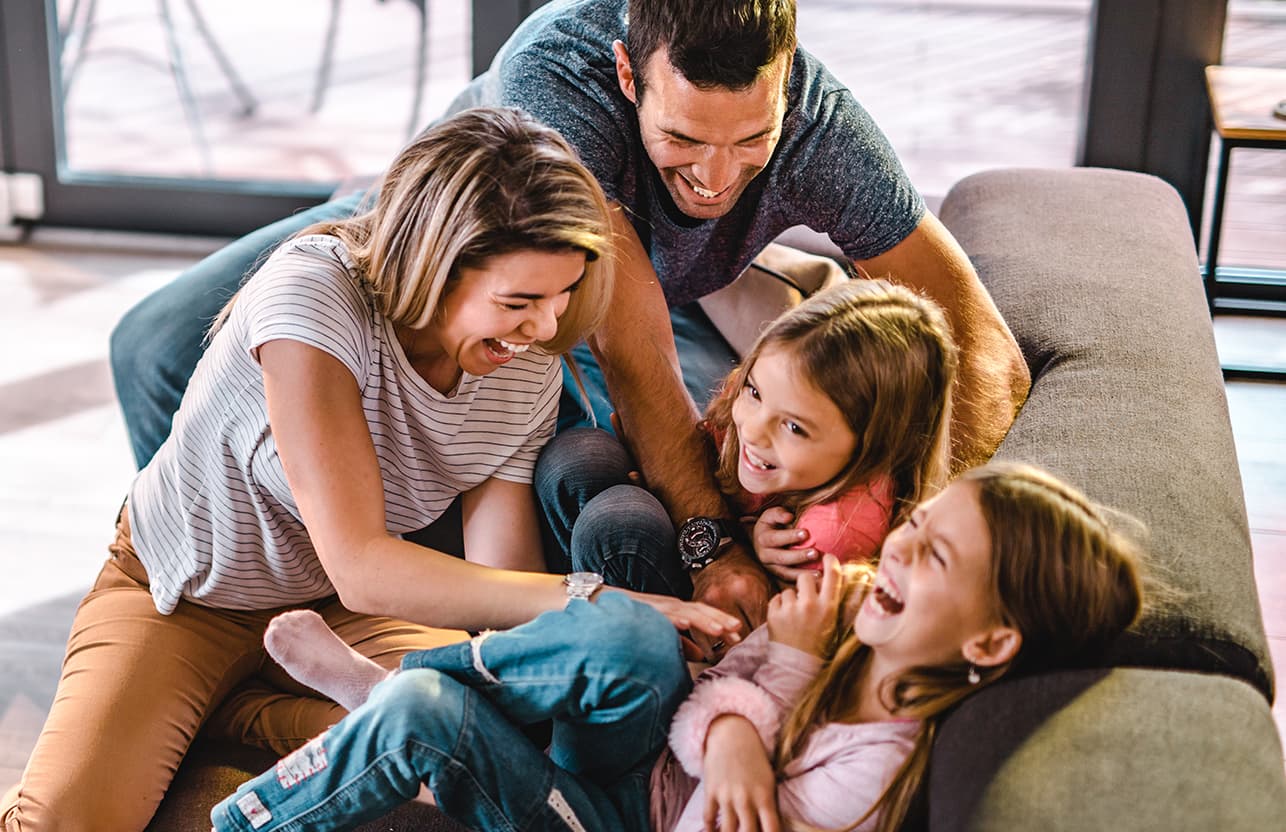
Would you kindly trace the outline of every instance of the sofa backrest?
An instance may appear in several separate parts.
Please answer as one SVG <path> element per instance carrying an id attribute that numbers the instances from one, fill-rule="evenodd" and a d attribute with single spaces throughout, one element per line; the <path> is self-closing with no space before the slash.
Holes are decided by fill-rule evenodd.
<path id="1" fill-rule="evenodd" d="M 1092 499 L 1127 513 L 1148 528 L 1143 541 L 1153 572 L 1181 594 L 1181 602 L 1151 613 L 1116 648 L 1110 662 L 1226 673 L 1247 680 L 1272 699 L 1272 672 L 1254 580 L 1248 523 L 1222 379 L 1188 219 L 1177 193 L 1158 178 L 1125 172 L 1082 168 L 1062 170 L 1001 170 L 975 175 L 957 183 L 942 205 L 941 217 L 965 249 L 1015 335 L 1033 373 L 1032 393 L 996 456 L 1038 464 L 1083 489 Z"/>

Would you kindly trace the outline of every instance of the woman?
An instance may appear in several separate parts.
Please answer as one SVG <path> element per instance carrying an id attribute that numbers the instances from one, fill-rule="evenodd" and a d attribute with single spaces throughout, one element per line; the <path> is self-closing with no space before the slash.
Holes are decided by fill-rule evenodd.
<path id="1" fill-rule="evenodd" d="M 55 703 L 20 784 L 0 804 L 7 832 L 49 829 L 139 830 L 147 825 L 197 729 L 214 730 L 285 752 L 335 722 L 344 712 L 332 703 L 261 690 L 277 681 L 260 643 L 268 621 L 285 608 L 312 608 L 358 652 L 390 667 L 405 653 L 462 637 L 433 627 L 476 629 L 513 626 L 593 590 L 536 571 L 543 564 L 530 481 L 536 455 L 553 431 L 561 377 L 557 355 L 585 336 L 605 313 L 611 282 L 609 219 L 602 191 L 559 135 L 513 110 L 476 110 L 441 123 L 406 148 L 386 174 L 370 212 L 307 229 L 275 252 L 224 311 L 163 447 L 135 481 L 118 521 L 112 555 L 76 615 Z M 460 497 L 465 560 L 403 540 L 401 534 L 433 524 Z M 648 597 L 679 626 L 729 632 L 736 622 L 711 608 Z"/>

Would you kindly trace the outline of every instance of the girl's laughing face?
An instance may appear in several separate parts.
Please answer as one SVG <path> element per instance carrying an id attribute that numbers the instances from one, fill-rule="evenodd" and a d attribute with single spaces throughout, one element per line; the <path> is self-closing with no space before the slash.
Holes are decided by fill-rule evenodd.
<path id="1" fill-rule="evenodd" d="M 830 482 L 848 465 L 857 447 L 857 438 L 833 400 L 805 377 L 787 348 L 770 346 L 762 351 L 751 368 L 732 408 L 732 418 L 740 446 L 738 475 L 741 486 L 753 494 L 770 494 L 811 490 Z"/>

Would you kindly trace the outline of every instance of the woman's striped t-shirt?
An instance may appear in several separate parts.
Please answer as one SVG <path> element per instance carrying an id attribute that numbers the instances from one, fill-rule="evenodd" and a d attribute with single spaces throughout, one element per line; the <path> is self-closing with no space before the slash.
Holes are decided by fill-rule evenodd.
<path id="1" fill-rule="evenodd" d="M 399 534 L 422 528 L 437 518 L 457 495 L 493 478 L 530 484 L 537 455 L 553 432 L 562 382 L 558 358 L 528 350 L 484 377 L 465 373 L 450 395 L 437 392 L 412 369 L 389 321 L 376 311 L 342 241 L 317 234 L 285 243 L 244 286 L 227 319 L 199 363 L 175 417 L 171 435 L 133 485 L 128 501 L 134 545 L 149 575 L 154 602 L 161 613 L 172 613 L 181 598 L 209 606 L 233 609 L 262 609 L 315 600 L 335 592 L 313 548 L 289 489 L 268 420 L 258 346 L 275 339 L 291 339 L 327 352 L 344 364 L 356 380 L 382 475 L 388 529 Z"/>

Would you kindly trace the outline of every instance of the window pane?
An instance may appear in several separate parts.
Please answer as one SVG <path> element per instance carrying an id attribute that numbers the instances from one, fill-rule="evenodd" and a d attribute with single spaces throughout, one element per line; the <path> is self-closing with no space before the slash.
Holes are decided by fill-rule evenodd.
<path id="1" fill-rule="evenodd" d="M 1001 4 L 991 0 L 863 0 L 798 0 L 800 42 L 845 82 L 888 135 L 917 187 L 927 196 L 940 198 L 961 177 L 985 169 L 1003 166 L 1071 166 L 1075 159 L 1092 0 L 1018 0 Z"/>
<path id="2" fill-rule="evenodd" d="M 63 46 L 60 59 L 64 97 L 64 163 L 69 172 L 189 178 L 329 182 L 380 171 L 409 135 L 415 99 L 422 12 L 427 12 L 425 76 L 416 129 L 440 112 L 469 78 L 469 0 L 62 0 L 56 5 Z M 326 43 L 333 43 L 327 63 Z"/>
<path id="3" fill-rule="evenodd" d="M 1218 258 L 1220 268 L 1241 266 L 1286 270 L 1286 149 L 1263 150 L 1242 148 L 1232 151 Z M 1286 3 L 1281 0 L 1229 0 L 1222 63 L 1228 66 L 1248 66 L 1286 69 Z M 1210 209 L 1218 159 L 1218 141 L 1212 143 L 1211 163 L 1207 180 L 1207 209 L 1203 214 L 1205 226 L 1201 241 L 1203 260 L 1209 239 Z M 1286 84 L 1282 85 L 1279 98 L 1286 100 Z M 1286 129 L 1286 119 L 1280 125 Z"/>

